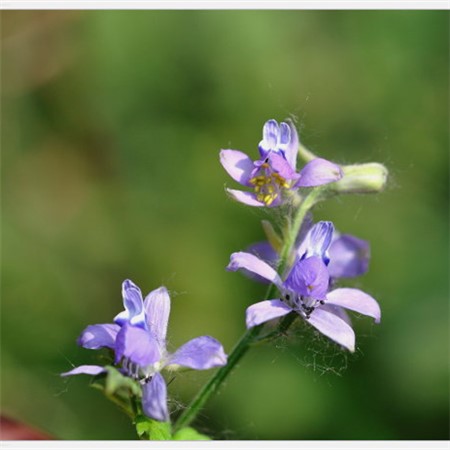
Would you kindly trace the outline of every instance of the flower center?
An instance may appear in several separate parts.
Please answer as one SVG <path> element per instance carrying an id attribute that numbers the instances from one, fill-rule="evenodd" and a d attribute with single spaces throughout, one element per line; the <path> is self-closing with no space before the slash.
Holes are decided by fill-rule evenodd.
<path id="1" fill-rule="evenodd" d="M 312 297 L 300 295 L 292 291 L 285 291 L 282 295 L 281 300 L 290 306 L 294 310 L 306 319 L 309 319 L 314 310 L 319 306 L 325 303 L 323 300 L 318 300 Z"/>
<path id="2" fill-rule="evenodd" d="M 273 171 L 268 163 L 264 162 L 259 169 L 255 176 L 249 180 L 249 183 L 253 185 L 257 200 L 264 203 L 269 207 L 279 196 L 282 188 L 288 189 L 290 187 L 285 178 Z"/>
<path id="3" fill-rule="evenodd" d="M 155 362 L 155 363 L 145 367 L 142 367 L 137 364 L 133 362 L 128 358 L 124 358 L 122 362 L 122 366 L 126 373 L 129 377 L 142 383 L 148 382 L 152 378 L 155 373 L 160 371 L 164 364 L 160 361 Z"/>

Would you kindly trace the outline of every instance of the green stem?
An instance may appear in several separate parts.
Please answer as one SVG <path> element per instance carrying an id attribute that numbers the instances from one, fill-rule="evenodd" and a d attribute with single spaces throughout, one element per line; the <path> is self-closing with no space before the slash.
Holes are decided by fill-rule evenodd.
<path id="1" fill-rule="evenodd" d="M 289 261 L 289 257 L 295 244 L 296 239 L 299 231 L 307 213 L 313 207 L 321 193 L 321 188 L 315 188 L 305 197 L 300 205 L 298 210 L 291 225 L 290 231 L 285 238 L 285 242 L 280 255 L 280 263 L 277 271 L 282 275 Z"/>
<path id="2" fill-rule="evenodd" d="M 257 342 L 260 335 L 263 329 L 264 324 L 249 329 L 243 335 L 229 355 L 227 365 L 220 368 L 203 387 L 189 405 L 179 417 L 174 426 L 174 432 L 188 425 L 194 420 L 201 409 L 212 394 L 217 391 L 220 386 L 229 374 L 253 344 Z M 288 263 L 289 257 L 295 244 L 296 238 L 305 217 L 310 208 L 315 204 L 320 189 L 315 188 L 304 198 L 299 207 L 285 239 L 284 243 L 280 256 L 280 263 L 278 269 L 279 273 L 283 273 Z M 296 318 L 296 314 L 290 314 L 281 319 L 278 329 L 281 333 L 286 332 L 289 327 Z M 265 299 L 273 298 L 276 288 L 273 284 L 269 286 Z"/>
<path id="3" fill-rule="evenodd" d="M 112 395 L 108 394 L 105 391 L 105 396 L 111 401 L 114 403 L 125 413 L 133 420 L 134 420 L 136 415 L 135 415 L 134 411 L 131 410 L 128 404 L 117 397 L 113 394 Z"/>

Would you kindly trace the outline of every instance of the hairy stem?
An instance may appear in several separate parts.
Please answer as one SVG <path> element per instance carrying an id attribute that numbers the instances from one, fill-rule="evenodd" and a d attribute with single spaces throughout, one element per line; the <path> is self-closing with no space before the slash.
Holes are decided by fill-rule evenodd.
<path id="1" fill-rule="evenodd" d="M 174 426 L 174 432 L 188 425 L 194 420 L 201 409 L 212 394 L 216 392 L 223 382 L 252 345 L 257 342 L 264 327 L 264 324 L 248 329 L 237 343 L 229 355 L 227 365 L 220 368 L 203 387 L 189 405 L 179 417 Z M 316 202 L 320 189 L 312 189 L 303 199 L 293 219 L 290 223 L 289 231 L 286 235 L 280 255 L 280 261 L 278 270 L 281 275 L 286 268 L 295 243 L 296 238 L 305 217 L 307 213 Z M 296 318 L 296 314 L 289 314 L 280 320 L 277 330 L 280 333 L 285 333 Z M 275 295 L 276 289 L 276 285 L 270 285 L 266 295 L 266 299 L 271 299 Z"/>

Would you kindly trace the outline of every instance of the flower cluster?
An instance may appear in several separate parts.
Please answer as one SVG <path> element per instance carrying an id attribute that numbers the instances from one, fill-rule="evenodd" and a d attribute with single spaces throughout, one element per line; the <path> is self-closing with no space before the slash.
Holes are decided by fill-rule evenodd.
<path id="1" fill-rule="evenodd" d="M 143 301 L 141 290 L 131 280 L 125 280 L 122 285 L 123 304 L 125 309 L 114 318 L 114 323 L 91 325 L 84 330 L 78 339 L 78 344 L 88 349 L 99 349 L 104 347 L 112 349 L 115 355 L 115 364 L 120 366 L 122 372 L 142 384 L 142 410 L 148 417 L 161 421 L 169 421 L 169 415 L 167 404 L 167 386 L 160 372 L 165 368 L 173 370 L 180 366 L 192 369 L 202 370 L 225 365 L 228 360 L 221 344 L 211 336 L 203 336 L 192 339 L 173 353 L 169 353 L 166 346 L 166 338 L 170 307 L 170 298 L 166 288 L 162 287 L 150 292 Z M 64 376 L 82 374 L 97 375 L 106 371 L 106 367 L 94 365 L 83 365 L 61 375 Z"/>
<path id="2" fill-rule="evenodd" d="M 125 380 L 133 409 L 132 415 L 139 435 L 142 435 L 139 419 L 142 413 L 148 417 L 146 426 L 166 425 L 165 439 L 176 438 L 177 434 L 186 430 L 193 439 L 199 439 L 201 435 L 187 427 L 194 419 L 210 395 L 216 391 L 251 345 L 259 339 L 264 322 L 282 318 L 275 334 L 285 330 L 297 317 L 352 353 L 355 349 L 355 336 L 347 310 L 371 317 L 378 323 L 381 318 L 380 307 L 375 299 L 359 289 L 337 286 L 341 279 L 351 278 L 364 274 L 368 269 L 370 250 L 368 242 L 353 236 L 337 233 L 332 222 L 322 220 L 314 225 L 310 209 L 318 202 L 342 193 L 365 193 L 378 192 L 385 186 L 387 171 L 381 164 L 373 163 L 350 166 L 341 166 L 316 156 L 300 145 L 297 131 L 291 121 L 279 123 L 272 119 L 263 124 L 263 137 L 258 146 L 259 158 L 254 160 L 241 151 L 228 149 L 220 151 L 220 162 L 230 176 L 248 190 L 226 189 L 232 198 L 249 206 L 273 208 L 285 206 L 276 217 L 283 220 L 279 235 L 268 220 L 263 223 L 268 240 L 231 255 L 227 270 L 243 272 L 255 280 L 271 284 L 266 299 L 249 306 L 246 311 L 247 330 L 228 358 L 221 344 L 209 335 L 193 338 L 174 352 L 168 352 L 166 338 L 170 307 L 170 298 L 166 287 L 161 287 L 149 293 L 144 300 L 138 286 L 128 279 L 123 282 L 122 291 L 124 310 L 115 316 L 112 323 L 90 325 L 79 335 L 78 344 L 87 349 L 109 348 L 112 352 L 115 366 L 83 365 L 61 375 L 66 376 L 81 374 L 115 376 Z M 167 385 L 161 373 L 162 369 L 175 370 L 180 367 L 199 370 L 221 367 L 178 418 L 172 431 L 167 399 Z M 307 162 L 301 169 L 297 169 L 298 154 Z M 135 399 L 140 399 L 140 406 L 136 407 Z M 145 431 L 153 439 L 153 431 Z"/>
<path id="3" fill-rule="evenodd" d="M 268 299 L 252 305 L 246 310 L 246 326 L 250 328 L 294 312 L 326 336 L 351 351 L 355 350 L 355 336 L 346 309 L 370 316 L 379 322 L 381 315 L 378 303 L 369 295 L 357 289 L 347 288 L 332 289 L 338 279 L 359 276 L 367 270 L 369 259 L 369 246 L 367 242 L 352 236 L 336 233 L 332 222 L 320 222 L 313 226 L 310 215 L 297 232 L 291 264 L 280 274 L 275 270 L 280 259 L 277 251 L 267 241 L 250 247 L 250 251 L 233 253 L 226 270 L 233 271 L 240 270 L 258 280 L 274 284 L 279 292 L 279 298 Z M 268 120 L 263 127 L 263 138 L 259 145 L 260 160 L 253 161 L 245 154 L 236 150 L 222 150 L 220 156 L 222 164 L 231 177 L 243 185 L 252 188 L 253 192 L 228 189 L 229 194 L 238 201 L 253 206 L 277 207 L 290 200 L 289 193 L 303 187 L 312 187 L 341 182 L 344 172 L 338 165 L 308 153 L 310 160 L 299 172 L 295 172 L 299 141 L 296 129 L 291 122 L 278 124 L 275 120 Z M 387 176 L 382 172 L 383 184 Z"/>

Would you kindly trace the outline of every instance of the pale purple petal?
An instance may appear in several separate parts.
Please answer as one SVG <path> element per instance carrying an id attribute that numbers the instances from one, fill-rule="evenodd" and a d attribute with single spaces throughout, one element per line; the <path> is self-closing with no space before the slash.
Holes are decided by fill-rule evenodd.
<path id="1" fill-rule="evenodd" d="M 313 216 L 311 212 L 308 212 L 302 224 L 299 232 L 296 239 L 296 247 L 298 248 L 300 244 L 304 241 L 307 235 L 310 230 L 314 225 Z M 301 255 L 299 252 L 299 256 L 302 256 L 304 252 Z"/>
<path id="2" fill-rule="evenodd" d="M 82 365 L 75 368 L 70 371 L 63 373 L 59 374 L 64 377 L 81 374 L 92 375 L 97 375 L 101 373 L 106 372 L 106 369 L 103 367 L 95 365 Z"/>
<path id="3" fill-rule="evenodd" d="M 279 257 L 277 253 L 268 241 L 260 241 L 249 246 L 245 252 L 250 253 L 256 256 L 260 259 L 266 262 L 273 267 L 276 267 Z"/>
<path id="4" fill-rule="evenodd" d="M 224 352 L 223 346 L 215 339 L 209 336 L 201 336 L 189 341 L 178 349 L 170 358 L 167 365 L 175 364 L 197 370 L 204 370 L 214 367 L 226 365 L 227 361 L 227 356 Z"/>
<path id="5" fill-rule="evenodd" d="M 259 202 L 256 198 L 255 194 L 252 192 L 248 192 L 231 189 L 226 188 L 226 190 L 230 196 L 234 198 L 236 200 L 244 204 L 251 206 L 262 207 L 266 207 L 265 203 Z"/>
<path id="6" fill-rule="evenodd" d="M 153 419 L 164 422 L 169 421 L 169 415 L 167 405 L 167 389 L 165 381 L 161 374 L 155 373 L 150 381 L 146 383 L 143 387 L 142 405 L 144 414 Z"/>
<path id="7" fill-rule="evenodd" d="M 334 227 L 332 222 L 324 221 L 320 221 L 312 227 L 299 247 L 297 253 L 300 258 L 304 258 L 312 256 L 318 256 L 323 260 L 325 264 L 329 264 L 330 258 L 328 250 L 333 237 Z"/>
<path id="8" fill-rule="evenodd" d="M 342 235 L 333 241 L 329 249 L 330 261 L 328 267 L 331 277 L 338 278 L 355 277 L 363 274 L 367 272 L 370 258 L 370 244 L 366 241 L 350 235 Z"/>
<path id="9" fill-rule="evenodd" d="M 284 316 L 291 312 L 293 309 L 281 301 L 277 299 L 272 300 L 267 300 L 260 302 L 254 304 L 247 308 L 246 313 L 246 323 L 247 329 L 261 324 L 270 320 Z"/>
<path id="10" fill-rule="evenodd" d="M 307 187 L 317 186 L 337 181 L 343 177 L 341 168 L 337 165 L 322 158 L 315 158 L 306 164 L 300 172 L 300 178 L 296 184 L 296 186 Z"/>
<path id="11" fill-rule="evenodd" d="M 248 181 L 254 168 L 253 162 L 247 155 L 242 152 L 235 150 L 228 149 L 220 151 L 220 161 L 222 165 L 231 177 L 238 182 L 243 185 L 248 185 Z"/>
<path id="12" fill-rule="evenodd" d="M 288 124 L 284 122 L 281 122 L 279 126 L 278 144 L 278 148 L 284 151 L 285 151 L 291 139 L 291 132 L 290 128 Z"/>
<path id="13" fill-rule="evenodd" d="M 360 290 L 351 288 L 340 288 L 332 291 L 327 294 L 327 303 L 332 304 L 349 309 L 364 315 L 374 318 L 376 323 L 379 323 L 381 318 L 381 310 L 376 300 L 369 295 Z"/>
<path id="14" fill-rule="evenodd" d="M 95 325 L 91 325 L 84 329 L 77 341 L 78 345 L 88 349 L 98 349 L 104 347 L 108 347 L 114 349 L 117 334 L 120 329 L 119 325 L 113 324 L 99 324 Z"/>
<path id="15" fill-rule="evenodd" d="M 142 294 L 140 288 L 130 280 L 125 280 L 122 284 L 122 293 L 125 310 L 117 315 L 113 321 L 119 325 L 123 325 L 124 323 L 129 322 L 133 325 L 141 326 L 145 326 L 145 318 L 143 310 L 143 303 Z"/>
<path id="16" fill-rule="evenodd" d="M 270 166 L 273 171 L 277 173 L 286 180 L 296 180 L 300 177 L 291 166 L 289 162 L 280 154 L 273 152 L 271 152 L 268 156 Z"/>
<path id="17" fill-rule="evenodd" d="M 158 344 L 154 337 L 146 330 L 126 323 L 121 329 L 117 335 L 116 342 L 116 356 L 115 361 L 117 365 L 123 357 L 127 358 L 134 363 L 144 367 L 159 361 L 161 357 Z"/>
<path id="18" fill-rule="evenodd" d="M 269 151 L 273 151 L 277 149 L 278 136 L 279 132 L 279 126 L 276 120 L 272 119 L 266 122 L 263 127 L 263 140 L 260 141 L 259 146 L 259 150 L 262 157 L 265 157 Z"/>
<path id="19" fill-rule="evenodd" d="M 334 314 L 321 308 L 316 308 L 307 321 L 319 331 L 326 336 L 349 350 L 349 351 L 354 352 L 355 348 L 355 335 L 353 330 L 349 324 Z"/>
<path id="20" fill-rule="evenodd" d="M 319 308 L 327 311 L 337 316 L 343 320 L 349 325 L 351 326 L 352 324 L 351 319 L 349 315 L 344 308 L 339 307 L 335 305 L 325 303 L 325 304 L 320 306 Z"/>
<path id="21" fill-rule="evenodd" d="M 325 300 L 329 285 L 329 274 L 326 266 L 320 257 L 316 256 L 312 256 L 303 260 L 298 260 L 292 268 L 284 284 L 287 288 L 295 292 L 308 297 L 312 297 L 319 300 Z"/>
<path id="22" fill-rule="evenodd" d="M 144 308 L 146 315 L 146 320 L 148 328 L 159 344 L 161 349 L 165 349 L 165 342 L 170 311 L 170 298 L 167 290 L 165 287 L 161 287 L 149 293 L 144 302 Z"/>
<path id="23" fill-rule="evenodd" d="M 253 254 L 263 261 L 267 262 L 271 266 L 276 268 L 279 258 L 277 253 L 270 244 L 270 243 L 266 241 L 263 241 L 250 245 L 246 250 L 247 253 Z M 267 284 L 270 283 L 267 279 L 248 271 L 244 269 L 241 269 L 243 274 L 256 281 Z"/>
<path id="24" fill-rule="evenodd" d="M 240 269 L 245 269 L 264 278 L 278 286 L 281 286 L 282 284 L 280 277 L 274 269 L 266 263 L 255 256 L 249 253 L 243 252 L 235 252 L 230 257 L 230 262 L 226 269 L 229 271 L 236 271 Z"/>
<path id="25" fill-rule="evenodd" d="M 299 140 L 296 128 L 295 127 L 291 120 L 288 120 L 288 125 L 290 129 L 290 134 L 289 141 L 288 145 L 284 148 L 285 156 L 290 165 L 295 172 L 296 169 L 297 157 L 299 145 Z"/>

